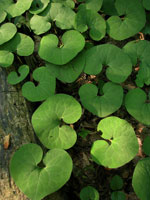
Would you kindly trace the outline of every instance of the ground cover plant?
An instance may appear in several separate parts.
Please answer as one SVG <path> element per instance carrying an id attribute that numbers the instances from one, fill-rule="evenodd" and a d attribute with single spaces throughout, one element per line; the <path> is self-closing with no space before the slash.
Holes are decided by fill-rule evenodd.
<path id="1" fill-rule="evenodd" d="M 21 85 L 22 94 L 30 103 L 32 110 L 31 120 L 38 144 L 24 144 L 12 157 L 10 164 L 10 175 L 20 190 L 31 200 L 51 199 L 50 195 L 59 190 L 65 195 L 65 200 L 71 199 L 78 200 L 90 200 L 106 199 L 116 200 L 133 199 L 150 200 L 150 139 L 149 135 L 150 115 L 150 95 L 149 91 L 150 79 L 150 0 L 36 0 L 1 0 L 0 5 L 0 66 L 6 69 L 8 73 L 7 82 L 13 85 Z"/>

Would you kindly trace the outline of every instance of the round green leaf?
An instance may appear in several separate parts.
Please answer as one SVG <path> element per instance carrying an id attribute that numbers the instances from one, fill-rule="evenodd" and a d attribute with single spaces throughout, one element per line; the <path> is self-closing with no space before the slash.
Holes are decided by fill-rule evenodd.
<path id="1" fill-rule="evenodd" d="M 81 116 L 81 112 L 82 112 L 80 104 L 71 96 L 64 94 L 57 94 L 50 97 L 43 103 L 38 108 L 34 113 L 32 117 L 32 124 L 36 134 L 41 142 L 44 146 L 50 149 L 55 148 L 68 149 L 72 147 L 75 143 L 77 138 L 76 133 L 73 128 L 67 125 L 63 125 L 62 121 L 68 124 L 76 123 L 74 122 L 78 121 Z"/>
<path id="2" fill-rule="evenodd" d="M 22 15 L 25 11 L 29 9 L 31 5 L 33 0 L 17 0 L 15 4 L 14 1 L 15 0 L 2 0 L 2 1 L 5 6 L 6 12 L 13 18 L 17 16 L 18 16 Z"/>
<path id="3" fill-rule="evenodd" d="M 67 6 L 73 9 L 75 7 L 75 3 L 74 0 L 52 0 L 52 2 L 56 3 L 60 3 L 64 5 L 65 6 Z"/>
<path id="4" fill-rule="evenodd" d="M 78 11 L 76 17 L 76 30 L 77 30 L 82 33 L 88 30 L 89 28 L 89 34 L 92 39 L 96 41 L 98 41 L 105 37 L 106 29 L 106 24 L 104 19 L 96 12 L 92 10 L 90 10 L 82 9 Z"/>
<path id="5" fill-rule="evenodd" d="M 136 166 L 134 171 L 132 181 L 132 185 L 136 194 L 140 200 L 149 200 L 150 196 L 150 158 L 146 158 L 141 160 L 140 160 Z"/>
<path id="6" fill-rule="evenodd" d="M 138 63 L 139 65 L 139 70 L 135 81 L 138 87 L 142 87 L 145 85 L 143 84 L 150 85 L 150 58 L 149 54 L 150 50 L 150 42 L 145 40 L 141 40 L 139 41 L 132 41 L 127 43 L 123 48 L 124 52 L 128 54 L 131 60 L 133 65 L 136 66 Z"/>
<path id="7" fill-rule="evenodd" d="M 123 185 L 123 181 L 121 177 L 118 175 L 116 175 L 112 177 L 110 184 L 111 189 L 114 190 L 118 190 L 122 189 Z"/>
<path id="8" fill-rule="evenodd" d="M 131 73 L 132 71 L 132 65 L 131 61 L 127 55 L 119 48 L 118 47 L 111 44 L 105 44 L 101 45 L 95 46 L 89 49 L 86 54 L 86 63 L 85 67 L 84 72 L 91 75 L 95 75 L 99 74 L 102 70 L 102 66 L 105 65 L 105 66 L 109 66 L 106 70 L 106 74 L 107 78 L 113 82 L 118 83 L 124 82 Z"/>
<path id="9" fill-rule="evenodd" d="M 91 154 L 93 159 L 97 164 L 102 165 L 106 167 L 113 168 L 117 168 L 123 166 L 134 158 L 138 152 L 139 145 L 135 134 L 134 130 L 130 124 L 126 121 L 117 117 L 108 117 L 106 118 L 101 120 L 98 125 L 97 130 L 102 132 L 103 134 L 100 136 L 106 140 L 98 140 L 93 143 L 91 150 Z M 111 144 L 107 143 L 109 141 Z"/>
<path id="10" fill-rule="evenodd" d="M 127 1 L 121 0 L 116 0 L 115 3 L 115 7 L 117 11 L 118 15 L 112 16 L 107 20 L 107 32 L 109 35 L 111 37 L 116 40 L 123 40 L 132 36 L 139 32 L 144 26 L 146 22 L 146 16 L 145 11 L 140 1 L 138 0 L 125 0 Z M 113 0 L 111 1 L 115 2 Z"/>
<path id="11" fill-rule="evenodd" d="M 150 156 L 150 136 L 147 136 L 144 140 L 143 144 L 142 148 L 143 146 L 143 150 L 146 155 Z"/>
<path id="12" fill-rule="evenodd" d="M 99 193 L 98 192 L 94 187 L 90 186 L 87 186 L 83 188 L 82 189 L 80 192 L 80 199 L 83 200 L 99 200 L 100 196 L 99 198 Z"/>
<path id="13" fill-rule="evenodd" d="M 48 18 L 46 17 L 41 16 L 37 15 L 35 15 L 31 18 L 30 23 L 31 28 L 37 36 L 38 35 L 39 35 L 44 33 L 48 31 L 51 27 L 51 23 L 50 23 Z"/>
<path id="14" fill-rule="evenodd" d="M 100 9 L 102 5 L 103 1 L 104 0 L 83 0 L 83 2 L 82 0 L 83 4 L 79 5 L 78 9 L 85 9 L 92 10 L 98 12 Z"/>
<path id="15" fill-rule="evenodd" d="M 70 31 L 65 32 L 62 37 L 62 43 L 60 47 L 58 47 L 58 41 L 59 43 L 57 36 L 53 34 L 49 34 L 45 36 L 41 39 L 39 50 L 39 56 L 43 59 L 51 63 L 58 65 L 63 65 L 67 63 L 73 59 L 84 47 L 85 43 L 85 39 L 84 38 L 79 32 L 74 30 L 70 30 Z"/>
<path id="16" fill-rule="evenodd" d="M 71 61 L 70 62 L 66 64 L 61 66 L 59 65 L 55 65 L 50 63 L 46 63 L 46 66 L 50 72 L 52 74 L 59 80 L 65 83 L 71 83 L 75 81 L 79 76 L 83 70 L 83 69 L 85 65 L 85 57 L 83 52 L 81 53 Z"/>
<path id="17" fill-rule="evenodd" d="M 55 93 L 56 81 L 55 77 L 50 74 L 46 67 L 40 67 L 36 69 L 35 69 L 33 73 L 33 79 L 39 83 L 36 87 L 33 82 L 26 82 L 22 87 L 22 92 L 23 96 L 29 100 L 29 101 L 34 102 L 38 101 L 42 101 L 46 99 L 50 96 L 54 94 Z"/>
<path id="18" fill-rule="evenodd" d="M 137 89 L 130 90 L 127 94 L 125 98 L 125 106 L 129 114 L 131 115 L 137 120 L 146 125 L 150 125 L 150 113 L 149 111 L 150 107 L 150 103 L 148 103 L 146 102 L 147 98 L 147 96 L 145 92 L 141 89 L 139 88 L 135 88 Z"/>
<path id="19" fill-rule="evenodd" d="M 34 0 L 32 3 L 32 4 L 30 8 L 29 12 L 33 14 L 38 14 L 42 12 L 48 5 L 50 1 L 51 0 Z"/>
<path id="20" fill-rule="evenodd" d="M 146 10 L 150 10 L 150 4 L 149 0 L 143 0 L 143 6 Z"/>
<path id="21" fill-rule="evenodd" d="M 12 66 L 12 64 L 14 60 L 14 55 L 10 52 L 4 50 L 0 50 L 0 66 L 3 67 L 9 67 L 11 64 Z"/>
<path id="22" fill-rule="evenodd" d="M 14 85 L 19 83 L 25 79 L 29 73 L 29 66 L 27 65 L 23 65 L 19 67 L 18 72 L 20 75 L 19 77 L 15 71 L 14 71 L 10 73 L 9 74 L 7 78 L 8 83 Z"/>
<path id="23" fill-rule="evenodd" d="M 111 196 L 111 200 L 126 200 L 126 196 L 124 192 L 120 191 L 115 191 L 117 192 L 112 192 Z"/>
<path id="24" fill-rule="evenodd" d="M 81 102 L 86 109 L 96 115 L 100 117 L 105 117 L 113 113 L 119 109 L 121 107 L 123 99 L 123 90 L 121 86 L 114 83 L 108 82 L 103 87 L 103 93 L 105 93 L 101 96 L 98 95 L 98 90 L 99 90 L 96 85 L 90 84 L 85 84 L 81 86 L 79 90 L 79 94 Z"/>
<path id="25" fill-rule="evenodd" d="M 75 14 L 76 16 L 75 12 L 70 8 L 71 7 L 65 6 L 61 3 L 51 3 L 50 13 L 49 13 L 52 20 L 55 21 L 56 26 L 61 29 L 72 29 L 74 28 L 75 20 Z"/>
<path id="26" fill-rule="evenodd" d="M 66 151 L 59 149 L 53 149 L 47 152 L 43 159 L 43 153 L 41 147 L 36 144 L 29 143 L 31 144 L 26 144 L 22 146 L 19 150 L 16 151 L 11 160 L 10 165 L 10 174 L 14 180 L 16 185 L 18 186 L 20 190 L 32 200 L 40 200 L 44 198 L 46 196 L 56 191 L 62 187 L 69 179 L 71 175 L 73 164 L 72 165 L 72 160 L 70 156 Z M 39 166 L 40 162 L 43 162 L 43 167 Z"/>
<path id="27" fill-rule="evenodd" d="M 34 50 L 34 43 L 31 37 L 30 37 L 26 35 L 21 33 L 17 33 L 11 40 L 4 44 L 0 46 L 0 49 L 5 50 L 12 52 L 16 52 L 19 56 L 28 56 L 32 54 Z"/>
<path id="28" fill-rule="evenodd" d="M 17 31 L 17 30 L 16 26 L 12 23 L 3 23 L 5 24 L 1 25 L 0 30 L 0 45 L 1 45 L 13 38 Z"/>

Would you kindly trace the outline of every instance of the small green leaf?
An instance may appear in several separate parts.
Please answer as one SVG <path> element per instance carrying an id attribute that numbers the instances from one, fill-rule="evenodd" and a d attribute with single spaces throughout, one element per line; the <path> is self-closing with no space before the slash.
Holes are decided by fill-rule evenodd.
<path id="1" fill-rule="evenodd" d="M 83 138 L 86 138 L 89 133 L 90 133 L 92 132 L 86 129 L 82 128 L 80 132 L 77 134 Z"/>
<path id="2" fill-rule="evenodd" d="M 127 94 L 125 98 L 125 106 L 129 114 L 135 118 L 137 120 L 146 125 L 150 125 L 150 113 L 149 111 L 150 107 L 150 103 L 146 102 L 147 98 L 147 96 L 145 92 L 141 89 L 139 88 L 135 88 L 137 89 L 130 90 Z"/>
<path id="3" fill-rule="evenodd" d="M 92 84 L 85 84 L 80 87 L 79 92 L 80 99 L 82 104 L 87 110 L 100 117 L 105 117 L 113 113 L 119 109 L 121 107 L 123 99 L 123 90 L 121 86 L 110 82 L 107 82 L 103 87 L 103 91 L 104 95 L 103 96 L 99 96 L 98 93 L 98 87 Z"/>
<path id="4" fill-rule="evenodd" d="M 123 181 L 121 177 L 118 175 L 116 175 L 112 177 L 110 184 L 111 189 L 114 190 L 118 190 L 122 189 L 123 185 Z"/>
<path id="5" fill-rule="evenodd" d="M 124 192 L 120 191 L 115 191 L 117 192 L 112 192 L 111 196 L 111 200 L 126 200 L 126 196 Z"/>
<path id="6" fill-rule="evenodd" d="M 71 83 L 75 81 L 79 76 L 83 70 L 83 69 L 85 65 L 85 52 L 82 52 L 77 55 L 79 56 L 76 56 L 73 60 L 68 63 L 64 65 L 55 65 L 50 63 L 46 63 L 46 66 L 50 72 L 52 74 L 59 80 L 65 83 Z"/>
<path id="7" fill-rule="evenodd" d="M 57 94 L 50 97 L 43 103 L 38 108 L 34 113 L 32 117 L 32 124 L 36 134 L 41 142 L 44 146 L 50 149 L 55 148 L 68 149 L 72 147 L 75 143 L 77 138 L 76 133 L 74 129 L 67 125 L 65 125 L 65 123 L 70 124 L 74 123 L 79 120 L 81 116 L 81 112 L 82 112 L 80 104 L 71 96 L 64 94 Z M 63 122 L 60 121 L 63 120 Z"/>
<path id="8" fill-rule="evenodd" d="M 17 31 L 17 30 L 16 26 L 12 23 L 3 23 L 5 24 L 1 25 L 0 30 L 0 45 L 1 45 L 13 38 Z"/>
<path id="9" fill-rule="evenodd" d="M 52 2 L 56 3 L 60 3 L 73 9 L 75 7 L 75 3 L 74 0 L 52 0 Z"/>
<path id="10" fill-rule="evenodd" d="M 70 31 L 65 32 L 62 37 L 62 41 L 61 39 L 62 44 L 59 48 L 58 45 L 59 42 L 57 36 L 53 34 L 49 34 L 45 36 L 43 36 L 40 43 L 39 52 L 38 52 L 40 57 L 45 60 L 53 64 L 59 65 L 63 65 L 67 63 L 73 59 L 84 47 L 85 43 L 85 39 L 84 38 L 79 32 L 74 30 L 70 30 Z"/>
<path id="11" fill-rule="evenodd" d="M 106 24 L 104 19 L 96 12 L 92 10 L 90 10 L 82 9 L 78 11 L 76 17 L 76 30 L 77 30 L 82 33 L 88 30 L 89 28 L 89 34 L 92 39 L 96 41 L 98 41 L 105 37 L 106 29 Z"/>
<path id="12" fill-rule="evenodd" d="M 102 165 L 106 167 L 113 168 L 117 168 L 123 166 L 134 158 L 138 152 L 139 145 L 135 134 L 134 130 L 130 124 L 126 121 L 117 117 L 108 117 L 106 118 L 101 120 L 98 125 L 97 130 L 97 131 L 101 131 L 103 134 L 100 136 L 106 140 L 99 140 L 95 141 L 91 149 L 91 154 L 93 159 L 97 164 Z"/>
<path id="13" fill-rule="evenodd" d="M 143 147 L 142 145 L 144 153 L 149 156 L 150 156 L 150 136 L 148 136 L 144 139 L 143 143 Z"/>
<path id="14" fill-rule="evenodd" d="M 138 87 L 142 87 L 145 85 L 143 84 L 150 85 L 150 58 L 149 54 L 150 48 L 150 42 L 145 40 L 141 40 L 139 41 L 133 41 L 129 42 L 125 45 L 123 49 L 125 53 L 129 56 L 131 60 L 133 65 L 136 66 L 138 63 L 139 65 L 139 70 L 135 81 Z M 140 60 L 140 64 L 139 62 Z"/>
<path id="15" fill-rule="evenodd" d="M 46 67 L 40 67 L 36 69 L 35 69 L 33 73 L 33 79 L 39 83 L 36 87 L 33 82 L 26 82 L 22 87 L 22 92 L 23 96 L 29 100 L 30 101 L 34 102 L 38 101 L 42 101 L 46 99 L 50 96 L 54 94 L 55 93 L 56 81 L 55 77 L 50 74 Z"/>
<path id="16" fill-rule="evenodd" d="M 133 174 L 132 183 L 133 188 L 136 194 L 140 200 L 149 200 L 150 196 L 150 158 L 143 158 L 145 159 L 140 160 L 136 166 Z"/>
<path id="17" fill-rule="evenodd" d="M 11 66 L 14 60 L 14 55 L 10 52 L 4 50 L 0 50 L 0 66 L 3 67 L 7 67 Z"/>
<path id="18" fill-rule="evenodd" d="M 19 83 L 25 79 L 29 73 L 29 66 L 25 65 L 23 65 L 19 67 L 18 71 L 20 75 L 19 77 L 15 71 L 9 73 L 9 74 L 7 78 L 8 83 L 14 85 Z"/>
<path id="19" fill-rule="evenodd" d="M 7 15 L 7 14 L 4 10 L 0 8 L 0 23 L 2 23 L 5 19 Z"/>
<path id="20" fill-rule="evenodd" d="M 50 1 L 51 0 L 34 0 L 32 3 L 32 4 L 30 8 L 29 12 L 33 14 L 38 14 L 42 12 L 48 5 Z"/>
<path id="21" fill-rule="evenodd" d="M 69 179 L 71 175 L 73 164 L 72 165 L 72 160 L 70 156 L 66 151 L 59 149 L 55 149 L 48 151 L 42 160 L 43 153 L 41 147 L 36 144 L 33 144 L 29 143 L 31 144 L 26 144 L 22 146 L 19 150 L 16 151 L 11 160 L 10 165 L 10 174 L 15 182 L 15 183 L 24 194 L 28 196 L 31 200 L 40 200 L 44 198 L 46 196 L 60 189 Z M 39 165 L 41 161 L 43 162 L 43 167 L 40 167 Z"/>
<path id="22" fill-rule="evenodd" d="M 84 0 L 81 2 L 84 2 L 80 5 L 79 5 L 78 9 L 85 9 L 92 10 L 98 12 L 101 8 L 103 1 L 104 0 Z"/>
<path id="23" fill-rule="evenodd" d="M 83 200 L 99 200 L 100 196 L 99 198 L 99 193 L 98 192 L 94 187 L 90 186 L 87 186 L 83 188 L 82 189 L 80 192 L 80 199 Z"/>
<path id="24" fill-rule="evenodd" d="M 56 26 L 61 29 L 72 29 L 74 28 L 75 20 L 75 15 L 76 15 L 75 13 L 71 8 L 60 3 L 51 3 L 50 13 L 49 13 L 52 20 L 55 21 Z"/>
<path id="25" fill-rule="evenodd" d="M 107 32 L 109 35 L 111 37 L 116 40 L 123 40 L 135 35 L 137 33 L 143 28 L 146 22 L 146 14 L 144 9 L 140 1 L 138 0 L 125 0 L 127 1 L 121 0 L 117 0 L 114 2 L 116 10 L 118 14 L 118 16 L 116 15 L 110 17 L 107 21 Z"/>
<path id="26" fill-rule="evenodd" d="M 96 46 L 95 46 L 87 50 L 86 57 L 86 65 L 84 71 L 86 73 L 91 75 L 95 75 L 99 74 L 102 70 L 103 65 L 108 67 L 106 70 L 106 75 L 109 80 L 113 82 L 118 83 L 124 82 L 131 73 L 132 71 L 132 64 L 130 59 L 121 49 L 114 45 L 110 44 L 104 44 Z"/>

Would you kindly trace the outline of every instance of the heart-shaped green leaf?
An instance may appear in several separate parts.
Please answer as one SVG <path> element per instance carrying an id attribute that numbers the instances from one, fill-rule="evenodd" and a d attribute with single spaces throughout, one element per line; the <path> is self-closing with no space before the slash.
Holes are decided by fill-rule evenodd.
<path id="1" fill-rule="evenodd" d="M 150 10 L 150 4 L 149 0 L 143 0 L 142 3 L 143 1 L 143 6 L 146 10 Z"/>
<path id="2" fill-rule="evenodd" d="M 131 115 L 137 120 L 146 125 L 150 125 L 150 111 L 149 113 L 150 107 L 150 103 L 146 102 L 147 101 L 147 96 L 145 92 L 141 89 L 139 88 L 135 88 L 137 89 L 130 90 L 127 94 L 125 98 L 125 106 L 129 114 Z M 150 94 L 149 96 L 148 98 L 150 98 Z"/>
<path id="3" fill-rule="evenodd" d="M 148 136 L 144 139 L 142 147 L 145 154 L 149 156 L 150 156 L 150 136 Z"/>
<path id="4" fill-rule="evenodd" d="M 84 0 L 82 1 L 83 3 L 77 8 L 80 9 L 85 9 L 92 10 L 98 12 L 100 9 L 102 5 L 103 1 L 104 0 Z"/>
<path id="5" fill-rule="evenodd" d="M 101 120 L 98 125 L 97 130 L 102 132 L 103 134 L 100 136 L 106 140 L 99 140 L 95 141 L 91 149 L 91 154 L 93 159 L 97 164 L 102 165 L 106 167 L 113 168 L 117 168 L 123 166 L 134 158 L 138 152 L 138 147 L 139 147 L 138 143 L 134 130 L 130 124 L 126 121 L 117 117 L 108 117 L 106 118 Z M 109 146 L 109 142 L 111 143 Z"/>
<path id="6" fill-rule="evenodd" d="M 115 7 L 117 11 L 118 15 L 112 16 L 107 20 L 107 32 L 109 35 L 111 37 L 116 40 L 123 40 L 132 36 L 139 32 L 144 26 L 146 22 L 146 16 L 145 11 L 140 1 L 138 0 L 125 0 L 127 1 L 121 0 L 117 0 L 114 2 L 114 0 L 112 0 L 115 4 Z"/>
<path id="7" fill-rule="evenodd" d="M 126 200 L 126 196 L 124 192 L 120 191 L 114 191 L 116 192 L 112 192 L 111 196 L 111 200 Z"/>
<path id="8" fill-rule="evenodd" d="M 118 175 L 116 175 L 112 177 L 110 184 L 111 189 L 114 190 L 118 190 L 122 189 L 123 185 L 123 181 L 121 177 Z"/>
<path id="9" fill-rule="evenodd" d="M 136 194 L 140 200 L 149 200 L 150 194 L 150 158 L 146 158 L 141 160 L 140 160 L 136 166 L 134 171 L 132 181 L 132 185 Z"/>
<path id="10" fill-rule="evenodd" d="M 19 67 L 18 72 L 20 75 L 19 77 L 15 71 L 14 71 L 10 73 L 9 74 L 7 78 L 8 83 L 14 85 L 19 83 L 25 79 L 29 73 L 29 66 L 27 65 L 23 65 Z"/>
<path id="11" fill-rule="evenodd" d="M 30 37 L 26 35 L 21 33 L 17 33 L 11 40 L 4 44 L 0 46 L 1 51 L 2 50 L 6 50 L 11 52 L 15 52 L 20 56 L 28 56 L 32 54 L 34 50 L 34 43 L 31 37 Z"/>
<path id="12" fill-rule="evenodd" d="M 4 50 L 0 50 L 0 66 L 3 67 L 9 67 L 11 64 L 12 66 L 12 64 L 14 60 L 14 55 L 10 52 Z"/>
<path id="13" fill-rule="evenodd" d="M 106 31 L 106 24 L 104 19 L 96 12 L 92 10 L 90 10 L 82 9 L 78 11 L 76 17 L 76 30 L 77 30 L 82 33 L 88 30 L 89 28 L 89 34 L 92 39 L 98 41 L 102 39 L 105 35 Z"/>
<path id="14" fill-rule="evenodd" d="M 34 0 L 32 3 L 32 4 L 29 11 L 30 11 L 30 13 L 34 14 L 38 14 L 42 12 L 48 5 L 50 1 L 51 0 Z"/>
<path id="15" fill-rule="evenodd" d="M 88 50 L 86 54 L 86 65 L 84 71 L 86 73 L 91 75 L 95 75 L 99 74 L 102 70 L 102 66 L 109 66 L 106 70 L 106 74 L 107 78 L 113 82 L 118 83 L 124 82 L 131 73 L 132 71 L 132 65 L 131 61 L 127 55 L 119 48 L 118 47 L 111 44 L 105 44 L 101 45 L 95 46 Z"/>
<path id="16" fill-rule="evenodd" d="M 56 3 L 60 3 L 73 9 L 75 7 L 75 3 L 74 0 L 52 0 L 52 2 Z"/>
<path id="17" fill-rule="evenodd" d="M 10 163 L 10 173 L 16 184 L 19 188 L 25 194 L 32 200 L 40 200 L 44 198 L 46 196 L 56 191 L 62 187 L 69 179 L 72 171 L 73 163 L 72 165 L 72 160 L 69 154 L 65 151 L 61 149 L 53 149 L 47 152 L 43 159 L 43 153 L 41 147 L 36 144 L 33 144 L 29 143 L 31 144 L 26 144 L 21 147 L 13 156 Z M 38 166 L 42 160 L 43 164 L 43 167 Z"/>
<path id="18" fill-rule="evenodd" d="M 96 115 L 100 117 L 105 117 L 111 114 L 119 109 L 122 104 L 123 98 L 123 90 L 121 86 L 114 83 L 108 82 L 103 87 L 103 93 L 105 93 L 101 96 L 98 95 L 98 90 L 99 90 L 96 85 L 90 84 L 85 84 L 80 87 L 79 92 L 81 102 L 86 109 Z"/>
<path id="19" fill-rule="evenodd" d="M 134 66 L 139 65 L 139 70 L 135 81 L 138 87 L 142 87 L 145 85 L 143 84 L 150 85 L 150 58 L 149 54 L 150 50 L 150 42 L 145 40 L 141 40 L 139 41 L 133 41 L 129 42 L 125 45 L 123 49 L 125 53 L 127 53 L 131 59 L 132 63 Z"/>
<path id="20" fill-rule="evenodd" d="M 5 9 L 8 14 L 13 18 L 17 16 L 18 16 L 22 15 L 25 11 L 29 9 L 31 5 L 33 0 L 17 0 L 15 4 L 14 1 L 15 0 L 1 0 L 1 3 Z"/>
<path id="21" fill-rule="evenodd" d="M 83 69 L 85 65 L 85 52 L 80 52 L 78 56 L 73 59 L 73 60 L 66 64 L 61 66 L 59 65 L 55 65 L 50 63 L 46 63 L 46 66 L 50 72 L 52 74 L 59 80 L 65 83 L 71 83 L 75 81 L 79 76 L 83 70 Z"/>
<path id="22" fill-rule="evenodd" d="M 36 134 L 44 146 L 50 149 L 55 148 L 69 149 L 70 148 L 75 144 L 77 138 L 76 133 L 72 127 L 65 125 L 61 125 L 61 121 L 62 119 L 65 123 L 70 124 L 74 123 L 79 120 L 81 116 L 81 112 L 82 112 L 80 104 L 71 96 L 64 94 L 57 94 L 50 97 L 43 103 L 38 108 L 34 113 L 32 117 L 32 123 Z"/>
<path id="23" fill-rule="evenodd" d="M 33 73 L 33 79 L 39 83 L 36 87 L 33 82 L 26 82 L 22 87 L 22 92 L 23 96 L 29 100 L 30 101 L 34 102 L 38 101 L 42 101 L 46 99 L 50 96 L 54 94 L 55 92 L 56 82 L 56 78 L 50 74 L 46 67 L 42 67 L 35 69 Z"/>
<path id="24" fill-rule="evenodd" d="M 13 38 L 17 31 L 17 30 L 16 26 L 12 23 L 7 23 L 3 24 L 0 28 L 0 45 L 1 45 Z"/>
<path id="25" fill-rule="evenodd" d="M 82 189 L 80 192 L 80 199 L 83 200 L 99 200 L 100 196 L 99 198 L 99 193 L 98 192 L 94 187 L 90 186 L 87 186 L 83 188 Z"/>
<path id="26" fill-rule="evenodd" d="M 56 26 L 61 29 L 72 29 L 74 28 L 75 20 L 75 15 L 76 15 L 74 11 L 71 8 L 60 3 L 51 3 L 50 14 L 52 20 L 55 21 Z"/>
<path id="27" fill-rule="evenodd" d="M 85 39 L 84 38 L 79 32 L 74 30 L 69 30 L 71 31 L 68 31 L 63 34 L 61 42 L 62 42 L 61 46 L 59 47 L 57 46 L 59 41 L 58 40 L 57 36 L 53 34 L 49 34 L 45 36 L 41 39 L 39 50 L 39 56 L 43 59 L 51 63 L 58 65 L 63 65 L 67 63 L 73 59 L 84 47 L 85 43 Z"/>

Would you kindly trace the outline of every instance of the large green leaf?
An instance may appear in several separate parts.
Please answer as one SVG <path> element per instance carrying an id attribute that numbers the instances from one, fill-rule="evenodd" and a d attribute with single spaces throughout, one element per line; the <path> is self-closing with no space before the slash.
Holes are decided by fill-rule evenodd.
<path id="1" fill-rule="evenodd" d="M 29 66 L 27 65 L 21 65 L 18 70 L 19 76 L 18 76 L 17 72 L 14 71 L 9 73 L 8 77 L 7 78 L 8 83 L 14 85 L 19 83 L 25 79 L 29 73 L 30 69 L 29 71 Z"/>
<path id="2" fill-rule="evenodd" d="M 131 73 L 132 71 L 132 65 L 131 61 L 127 55 L 119 48 L 118 47 L 111 44 L 105 44 L 101 45 L 95 46 L 88 50 L 86 56 L 86 64 L 84 72 L 91 75 L 95 75 L 99 74 L 102 70 L 103 65 L 105 66 L 109 66 L 106 70 L 106 74 L 107 78 L 113 82 L 118 83 L 124 82 Z"/>
<path id="3" fill-rule="evenodd" d="M 1 24 L 0 31 L 0 45 L 1 45 L 13 38 L 17 31 L 17 30 L 16 26 L 12 23 L 8 23 L 10 22 L 6 23 L 5 22 L 2 26 Z"/>
<path id="4" fill-rule="evenodd" d="M 87 186 L 83 188 L 82 189 L 80 192 L 80 199 L 83 200 L 99 200 L 100 196 L 99 198 L 99 193 L 98 192 L 94 187 L 90 186 Z"/>
<path id="5" fill-rule="evenodd" d="M 150 158 L 146 158 L 141 160 L 140 160 L 136 166 L 133 174 L 132 183 L 134 190 L 136 194 L 140 200 L 149 200 L 150 198 Z"/>
<path id="6" fill-rule="evenodd" d="M 150 125 L 150 111 L 149 113 L 150 107 L 150 103 L 146 102 L 147 100 L 147 96 L 145 92 L 141 89 L 139 88 L 135 88 L 137 89 L 130 90 L 127 94 L 125 98 L 125 105 L 128 112 L 131 115 L 137 120 L 146 125 Z M 150 94 L 148 97 L 148 101 L 150 98 Z"/>
<path id="7" fill-rule="evenodd" d="M 117 117 L 112 116 L 114 117 L 108 117 L 100 121 L 97 128 L 97 131 L 101 131 L 102 133 L 101 137 L 105 139 L 103 140 L 99 140 L 95 141 L 91 149 L 91 154 L 93 159 L 97 164 L 102 165 L 106 167 L 113 168 L 117 168 L 123 166 L 134 158 L 138 152 L 138 147 L 139 147 L 138 143 L 134 130 L 130 124 L 126 121 Z"/>
<path id="8" fill-rule="evenodd" d="M 83 70 L 83 69 L 85 65 L 85 54 L 84 52 L 80 52 L 78 56 L 73 59 L 73 60 L 66 64 L 61 66 L 59 65 L 55 65 L 50 63 L 46 63 L 46 66 L 50 72 L 52 74 L 59 80 L 65 83 L 71 83 L 75 81 L 79 76 Z"/>
<path id="9" fill-rule="evenodd" d="M 50 194 L 56 191 L 62 187 L 69 179 L 72 171 L 73 163 L 72 165 L 72 160 L 70 156 L 66 151 L 59 149 L 53 149 L 47 152 L 43 159 L 43 153 L 41 147 L 36 144 L 33 144 L 29 143 L 31 144 L 26 144 L 22 146 L 19 150 L 16 151 L 11 160 L 10 165 L 10 173 L 15 182 L 15 183 L 19 188 L 25 194 L 32 200 L 40 200 L 42 199 L 49 194 Z M 38 164 L 43 163 L 43 167 L 42 167 Z"/>
<path id="10" fill-rule="evenodd" d="M 78 9 L 85 9 L 92 10 L 98 12 L 100 10 L 103 3 L 103 0 L 77 0 L 80 2 L 84 2 L 80 5 L 79 5 Z"/>
<path id="11" fill-rule="evenodd" d="M 4 44 L 0 46 L 1 51 L 2 50 L 6 50 L 11 52 L 15 52 L 20 56 L 28 56 L 32 54 L 34 50 L 34 42 L 31 37 L 28 36 L 24 34 L 20 33 L 16 33 L 16 34 L 11 40 Z"/>
<path id="12" fill-rule="evenodd" d="M 121 107 L 123 99 L 123 90 L 121 86 L 110 82 L 107 82 L 103 87 L 103 93 L 105 93 L 101 96 L 98 95 L 98 90 L 99 90 L 96 85 L 90 84 L 85 84 L 80 87 L 79 92 L 81 102 L 86 109 L 96 115 L 100 117 L 105 117 L 111 114 L 116 111 Z"/>
<path id="13" fill-rule="evenodd" d="M 62 42 L 61 46 L 59 48 L 58 45 L 59 41 L 56 35 L 52 34 L 49 34 L 43 37 L 41 40 L 39 48 L 39 56 L 43 59 L 51 63 L 58 65 L 63 65 L 67 63 L 73 59 L 84 47 L 85 43 L 85 39 L 84 38 L 79 32 L 74 30 L 69 30 L 71 31 L 68 31 L 63 34 L 61 42 Z"/>
<path id="14" fill-rule="evenodd" d="M 14 56 L 11 52 L 3 50 L 0 50 L 0 66 L 3 67 L 7 67 L 11 66 L 14 60 Z"/>
<path id="15" fill-rule="evenodd" d="M 30 13 L 34 14 L 38 14 L 42 12 L 48 5 L 50 1 L 51 0 L 34 0 L 32 3 L 32 4 L 29 11 L 30 11 Z"/>
<path id="16" fill-rule="evenodd" d="M 144 26 L 146 22 L 146 16 L 145 11 L 140 1 L 138 0 L 125 0 L 127 1 L 121 0 L 116 0 L 115 3 L 115 7 L 117 11 L 118 15 L 112 16 L 107 20 L 107 32 L 109 35 L 111 37 L 116 40 L 123 40 L 132 36 L 139 32 Z M 113 3 L 114 0 L 112 0 Z"/>
<path id="17" fill-rule="evenodd" d="M 98 41 L 102 39 L 105 35 L 106 31 L 106 25 L 105 21 L 101 15 L 96 12 L 92 10 L 91 10 L 82 9 L 78 11 L 76 17 L 76 30 L 77 30 L 82 33 L 88 30 L 89 28 L 89 34 L 92 39 Z"/>
<path id="18" fill-rule="evenodd" d="M 35 132 L 42 144 L 46 147 L 50 149 L 55 148 L 68 149 L 72 147 L 75 143 L 77 138 L 76 133 L 73 128 L 67 125 L 62 125 L 66 123 L 70 124 L 74 123 L 79 120 L 82 110 L 81 112 L 81 107 L 79 103 L 71 96 L 64 94 L 57 94 L 50 97 L 43 103 L 38 108 L 34 113 L 32 117 L 32 122 Z"/>
<path id="19" fill-rule="evenodd" d="M 61 29 L 72 29 L 74 28 L 75 20 L 75 15 L 76 15 L 74 11 L 69 7 L 64 5 L 61 3 L 51 3 L 50 14 L 52 20 L 55 21 L 56 26 Z"/>
<path id="20" fill-rule="evenodd" d="M 145 85 L 143 84 L 150 85 L 150 58 L 149 54 L 150 50 L 150 42 L 145 40 L 141 40 L 139 41 L 133 41 L 129 42 L 125 45 L 123 49 L 125 53 L 127 53 L 131 59 L 133 65 L 136 66 L 138 64 L 140 69 L 139 70 L 135 81 L 138 87 L 142 87 Z"/>
<path id="21" fill-rule="evenodd" d="M 56 81 L 55 77 L 51 75 L 51 74 L 47 69 L 46 67 L 40 67 L 36 69 L 35 69 L 33 73 L 33 79 L 38 82 L 38 85 L 36 87 L 33 82 L 30 81 L 25 83 L 22 87 L 22 92 L 23 96 L 29 100 L 30 101 L 34 102 L 38 101 L 42 101 L 46 99 L 50 96 L 54 94 L 55 93 Z"/>

